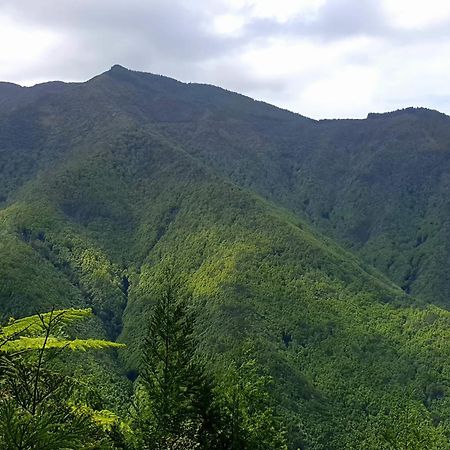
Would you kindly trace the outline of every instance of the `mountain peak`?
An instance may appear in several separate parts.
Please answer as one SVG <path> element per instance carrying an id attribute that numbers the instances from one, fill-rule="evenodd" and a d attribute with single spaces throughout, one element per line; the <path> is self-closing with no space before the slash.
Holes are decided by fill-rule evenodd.
<path id="1" fill-rule="evenodd" d="M 428 117 L 437 115 L 441 116 L 445 116 L 445 114 L 440 112 L 436 110 L 431 109 L 422 107 L 408 107 L 392 111 L 380 113 L 370 113 L 367 115 L 367 119 L 373 119 L 385 117 L 397 117 L 401 116 L 420 117 L 425 118 L 423 117 Z"/>
<path id="2" fill-rule="evenodd" d="M 110 68 L 110 72 L 116 72 L 120 71 L 121 72 L 126 71 L 128 72 L 130 70 L 125 67 L 119 64 L 115 64 Z"/>

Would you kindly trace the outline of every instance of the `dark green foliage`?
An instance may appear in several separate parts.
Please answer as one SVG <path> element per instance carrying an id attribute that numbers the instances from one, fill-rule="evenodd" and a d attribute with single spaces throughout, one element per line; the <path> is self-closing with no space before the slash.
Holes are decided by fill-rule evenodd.
<path id="1" fill-rule="evenodd" d="M 55 398 L 55 402 L 48 402 L 45 408 L 41 408 L 33 415 L 27 411 L 16 407 L 15 402 L 8 399 L 1 399 L 0 404 L 0 444 L 4 450 L 46 449 L 51 450 L 65 448 L 84 448 L 85 434 L 91 432 L 88 418 L 74 414 L 66 403 L 67 398 Z"/>
<path id="2" fill-rule="evenodd" d="M 407 293 L 423 298 L 428 302 L 449 306 L 450 284 L 446 275 L 448 267 L 449 185 L 446 177 L 450 167 L 450 120 L 448 116 L 431 110 L 410 108 L 393 113 L 371 116 L 366 120 L 351 120 L 307 122 L 302 118 L 287 117 L 281 110 L 277 121 L 261 126 L 261 118 L 238 114 L 232 119 L 222 115 L 201 120 L 192 120 L 189 124 L 161 123 L 158 127 L 164 135 L 222 174 L 230 178 L 240 186 L 251 190 L 295 213 L 317 229 L 359 254 L 363 260 L 386 274 Z"/>
<path id="3" fill-rule="evenodd" d="M 287 449 L 285 431 L 281 423 L 281 418 L 276 416 L 273 409 L 273 401 L 267 392 L 271 381 L 269 377 L 260 375 L 255 360 L 247 359 L 237 367 L 233 365 L 224 369 L 217 388 L 217 399 L 222 416 L 224 440 L 226 444 L 224 448 L 232 450 L 244 450 Z"/>
<path id="4" fill-rule="evenodd" d="M 126 415 L 128 391 L 118 374 L 123 369 L 132 379 L 137 372 L 147 323 L 144 319 L 153 306 L 163 259 L 173 257 L 196 306 L 193 332 L 198 352 L 207 356 L 208 371 L 216 374 L 224 367 L 234 367 L 224 385 L 221 409 L 229 419 L 235 410 L 243 420 L 235 421 L 234 435 L 276 446 L 257 424 L 251 433 L 245 423 L 261 423 L 267 411 L 283 418 L 290 449 L 320 449 L 401 448 L 405 445 L 447 449 L 450 433 L 449 312 L 434 306 L 425 306 L 423 299 L 446 306 L 450 291 L 448 273 L 448 152 L 450 137 L 447 117 L 427 110 L 408 110 L 358 121 L 313 121 L 210 86 L 190 85 L 117 67 L 85 84 L 50 84 L 22 91 L 14 88 L 0 102 L 0 313 L 4 319 L 55 308 L 91 307 L 96 315 L 75 335 L 115 339 L 128 343 L 127 350 L 115 355 L 83 356 L 86 383 L 101 387 L 99 402 Z M 347 245 L 348 252 L 315 230 L 319 230 Z M 245 377 L 268 389 L 252 391 Z M 243 349 L 251 341 L 252 354 L 243 359 Z M 69 358 L 68 367 L 78 366 L 79 360 Z M 116 441 L 125 439 L 120 429 Z"/>
<path id="5" fill-rule="evenodd" d="M 188 298 L 172 269 L 165 269 L 163 282 L 151 293 L 156 296 L 157 301 L 151 316 L 148 334 L 142 346 L 142 359 L 138 389 L 136 396 L 136 423 L 145 448 L 153 449 L 201 448 L 206 449 L 219 448 L 220 417 L 215 409 L 213 393 L 213 382 L 196 352 L 197 346 L 193 333 L 195 317 L 188 311 Z"/>
<path id="6" fill-rule="evenodd" d="M 254 450 L 272 448 L 281 450 L 286 448 L 285 437 L 280 424 L 276 419 L 270 406 L 270 398 L 267 393 L 267 379 L 257 375 L 255 361 L 244 362 L 239 368 L 223 368 L 216 384 L 201 357 L 194 331 L 195 318 L 189 305 L 192 300 L 172 267 L 163 266 L 163 280 L 156 284 L 152 293 L 157 299 L 150 319 L 149 332 L 143 343 L 141 369 L 135 401 L 136 406 L 135 425 L 142 441 L 143 448 L 162 450 L 185 448 L 196 448 L 208 450 Z"/>

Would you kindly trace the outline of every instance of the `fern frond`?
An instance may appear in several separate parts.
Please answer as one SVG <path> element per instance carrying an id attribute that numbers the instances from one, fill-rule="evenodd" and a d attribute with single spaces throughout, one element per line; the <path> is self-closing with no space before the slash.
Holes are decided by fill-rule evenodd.
<path id="1" fill-rule="evenodd" d="M 28 337 L 24 336 L 7 342 L 0 348 L 0 352 L 11 353 L 16 352 L 36 350 L 43 348 L 45 342 L 45 349 L 60 349 L 64 348 L 74 351 L 82 351 L 112 348 L 121 348 L 125 347 L 124 344 L 108 341 L 96 339 L 73 339 L 75 340 L 60 339 L 53 337 L 48 338 L 46 342 L 44 337 Z"/>
<path id="2" fill-rule="evenodd" d="M 59 326 L 67 326 L 78 320 L 86 319 L 92 315 L 92 310 L 88 308 L 86 309 L 72 309 L 56 310 L 49 312 L 26 317 L 19 319 L 12 319 L 8 325 L 0 328 L 0 340 L 3 338 L 8 338 L 25 332 L 29 335 L 39 334 L 45 330 L 45 324 L 48 324 L 51 320 L 56 321 Z"/>

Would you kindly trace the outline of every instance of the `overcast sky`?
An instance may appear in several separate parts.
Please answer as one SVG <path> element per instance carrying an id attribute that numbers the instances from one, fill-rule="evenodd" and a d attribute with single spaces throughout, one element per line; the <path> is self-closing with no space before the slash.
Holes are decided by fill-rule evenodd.
<path id="1" fill-rule="evenodd" d="M 423 106 L 450 113 L 450 0 L 147 0 L 0 0 L 0 80 L 29 85 L 48 80 L 83 81 L 118 64 L 134 69 L 167 75 L 181 80 L 210 83 L 251 96 L 314 118 L 365 117 L 368 112 L 392 110 L 408 106 Z"/>

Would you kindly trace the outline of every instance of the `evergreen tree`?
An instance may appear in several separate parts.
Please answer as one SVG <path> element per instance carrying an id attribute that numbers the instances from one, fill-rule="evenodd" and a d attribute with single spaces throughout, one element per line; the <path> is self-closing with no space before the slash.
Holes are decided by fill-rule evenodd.
<path id="1" fill-rule="evenodd" d="M 194 329 L 195 319 L 189 306 L 191 298 L 185 291 L 179 278 L 170 269 L 163 272 L 164 279 L 157 291 L 158 298 L 149 322 L 149 330 L 143 346 L 141 370 L 135 397 L 137 413 L 135 426 L 141 434 L 142 446 L 147 449 L 161 450 L 180 449 L 233 450 L 286 449 L 285 432 L 274 412 L 266 388 L 270 381 L 268 377 L 260 376 L 254 360 L 245 355 L 241 355 L 245 361 L 241 365 L 232 364 L 224 369 L 219 384 L 210 376 L 200 356 Z"/>
<path id="2" fill-rule="evenodd" d="M 169 270 L 164 273 L 166 278 L 159 290 L 159 297 L 149 322 L 149 331 L 144 343 L 139 386 L 136 393 L 137 423 L 140 428 L 144 447 L 158 450 L 194 448 L 218 448 L 219 424 L 219 415 L 214 405 L 214 384 L 197 353 L 197 344 L 194 334 L 194 318 L 188 307 L 189 295 L 183 291 L 181 282 Z"/>

